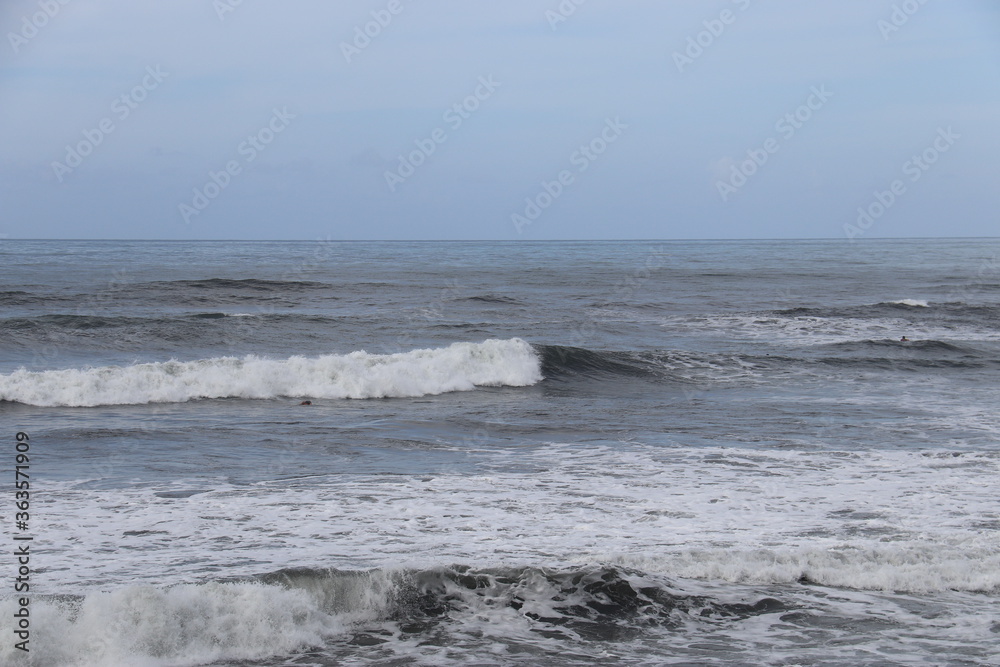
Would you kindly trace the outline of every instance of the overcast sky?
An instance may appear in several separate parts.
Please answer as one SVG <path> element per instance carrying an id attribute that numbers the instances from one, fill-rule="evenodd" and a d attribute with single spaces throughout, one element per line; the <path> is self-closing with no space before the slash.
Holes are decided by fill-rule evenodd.
<path id="1" fill-rule="evenodd" d="M 0 4 L 0 234 L 10 238 L 310 239 L 854 238 L 997 235 L 1000 204 L 1000 3 L 989 0 L 601 0 L 287 0 L 6 0 Z"/>

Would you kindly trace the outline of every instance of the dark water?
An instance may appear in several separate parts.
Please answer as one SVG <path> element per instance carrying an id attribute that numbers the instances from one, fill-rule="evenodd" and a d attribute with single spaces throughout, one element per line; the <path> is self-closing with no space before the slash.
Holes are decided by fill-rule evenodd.
<path id="1" fill-rule="evenodd" d="M 0 646 L 4 664 L 79 665 L 725 664 L 822 665 L 998 664 L 1000 561 L 998 372 L 1000 368 L 1000 242 L 991 239 L 845 242 L 307 243 L 1 242 L 6 270 L 0 290 L 0 410 L 11 445 L 18 429 L 31 435 L 33 568 L 31 654 Z M 4 594 L 0 630 L 7 637 L 16 601 Z M 13 486 L 3 515 L 12 522 Z"/>

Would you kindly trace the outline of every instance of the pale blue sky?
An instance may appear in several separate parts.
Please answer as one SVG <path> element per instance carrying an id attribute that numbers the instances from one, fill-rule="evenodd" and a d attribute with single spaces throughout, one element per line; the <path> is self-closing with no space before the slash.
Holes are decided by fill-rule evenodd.
<path id="1" fill-rule="evenodd" d="M 1000 4 L 987 0 L 658 0 L 506 0 L 489 3 L 453 0 L 275 1 L 255 0 L 7 0 L 0 7 L 0 235 L 12 238 L 311 239 L 509 239 L 995 236 L 998 231 L 1000 128 Z"/>

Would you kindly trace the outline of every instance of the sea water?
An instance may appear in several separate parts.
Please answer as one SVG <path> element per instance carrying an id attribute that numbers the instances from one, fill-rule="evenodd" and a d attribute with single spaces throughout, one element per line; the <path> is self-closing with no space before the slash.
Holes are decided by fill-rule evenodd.
<path id="1" fill-rule="evenodd" d="M 7 471 L 0 498 L 7 556 L 0 573 L 0 663 L 7 665 L 1000 665 L 1000 283 L 999 240 L 453 243 L 0 241 L 0 419 Z M 15 520 L 16 433 L 30 437 L 30 517 L 21 530 Z M 18 649 L 17 548 L 30 543 L 28 652 Z"/>

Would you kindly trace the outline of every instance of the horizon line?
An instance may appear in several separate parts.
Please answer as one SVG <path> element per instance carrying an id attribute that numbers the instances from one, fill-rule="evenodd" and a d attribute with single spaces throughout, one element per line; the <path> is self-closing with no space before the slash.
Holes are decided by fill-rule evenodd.
<path id="1" fill-rule="evenodd" d="M 301 242 L 374 243 L 507 243 L 556 242 L 578 243 L 599 242 L 696 242 L 769 241 L 844 241 L 850 243 L 870 241 L 943 240 L 1000 240 L 1000 236 L 933 236 L 931 237 L 869 237 L 857 239 L 851 239 L 840 237 L 779 237 L 709 238 L 669 238 L 651 237 L 592 239 L 454 239 L 348 239 L 326 238 L 298 239 L 251 239 L 229 238 L 194 239 L 132 238 L 88 238 L 70 237 L 48 238 L 22 238 L 0 237 L 0 245 L 5 241 L 28 241 L 37 242 L 62 241 L 105 242 L 112 241 L 173 243 L 230 242 L 248 243 Z"/>

